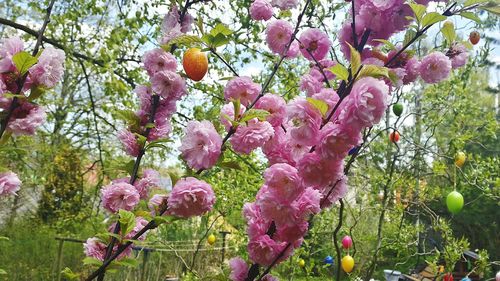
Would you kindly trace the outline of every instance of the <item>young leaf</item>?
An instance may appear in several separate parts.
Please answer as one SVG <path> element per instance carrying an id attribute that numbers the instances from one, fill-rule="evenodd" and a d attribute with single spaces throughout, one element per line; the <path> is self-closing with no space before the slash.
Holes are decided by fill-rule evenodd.
<path id="1" fill-rule="evenodd" d="M 254 118 L 258 118 L 261 121 L 265 121 L 266 117 L 270 114 L 268 111 L 260 109 L 255 109 L 253 108 L 245 112 L 240 121 L 241 122 L 246 122 Z"/>
<path id="2" fill-rule="evenodd" d="M 431 12 L 429 13 L 428 13 L 423 17 L 422 22 L 421 22 L 423 26 L 428 26 L 447 19 L 447 17 L 440 14 L 436 12 Z"/>
<path id="3" fill-rule="evenodd" d="M 122 236 L 128 235 L 127 234 L 131 231 L 132 231 L 135 226 L 135 216 L 132 212 L 121 209 L 119 211 L 119 219 L 121 230 Z"/>
<path id="4" fill-rule="evenodd" d="M 83 264 L 86 265 L 90 265 L 101 266 L 103 262 L 95 258 L 89 257 L 85 257 L 83 260 Z"/>
<path id="5" fill-rule="evenodd" d="M 70 268 L 66 267 L 61 272 L 62 278 L 63 276 L 65 280 L 73 281 L 74 280 L 80 280 L 80 275 L 72 272 L 72 270 Z"/>
<path id="6" fill-rule="evenodd" d="M 210 32 L 210 33 L 212 36 L 216 36 L 219 34 L 224 34 L 222 35 L 228 36 L 232 34 L 234 32 L 231 30 L 226 26 L 224 24 L 218 23 Z"/>
<path id="7" fill-rule="evenodd" d="M 377 41 L 383 43 L 389 50 L 393 50 L 396 49 L 395 45 L 389 41 L 388 40 L 380 39 L 374 39 L 374 41 Z"/>
<path id="8" fill-rule="evenodd" d="M 27 52 L 25 51 L 21 51 L 12 56 L 12 60 L 17 69 L 21 75 L 23 75 L 28 71 L 30 67 L 37 63 L 37 59 Z"/>
<path id="9" fill-rule="evenodd" d="M 455 29 L 453 23 L 447 21 L 443 26 L 441 29 L 441 32 L 445 38 L 449 45 L 451 45 L 455 40 L 456 36 Z"/>
<path id="10" fill-rule="evenodd" d="M 28 96 L 28 101 L 33 101 L 42 95 L 46 90 L 43 86 L 39 85 L 38 86 L 32 87 L 30 93 L 29 98 Z"/>
<path id="11" fill-rule="evenodd" d="M 7 273 L 5 270 L 1 269 L 0 270 L 0 275 L 6 275 Z"/>
<path id="12" fill-rule="evenodd" d="M 348 79 L 349 73 L 347 69 L 342 65 L 341 64 L 337 64 L 332 67 L 326 69 L 333 73 L 338 78 L 342 80 L 347 81 Z"/>
<path id="13" fill-rule="evenodd" d="M 241 170 L 241 167 L 237 161 L 228 161 L 220 163 L 217 165 L 220 166 L 222 168 L 228 168 L 237 170 Z"/>
<path id="14" fill-rule="evenodd" d="M 189 46 L 198 45 L 198 44 L 203 42 L 202 38 L 192 35 L 182 35 L 172 39 L 166 44 L 161 46 L 165 51 L 170 51 L 172 45 L 178 45 Z"/>
<path id="15" fill-rule="evenodd" d="M 426 8 L 424 5 L 413 3 L 409 3 L 409 4 L 415 15 L 417 22 L 420 22 L 421 19 L 426 10 Z"/>
<path id="16" fill-rule="evenodd" d="M 348 44 L 350 49 L 351 59 L 350 57 L 351 71 L 351 75 L 354 76 L 357 72 L 361 66 L 361 57 L 358 51 L 353 47 L 349 44 Z"/>
<path id="17" fill-rule="evenodd" d="M 374 65 L 364 65 L 362 69 L 360 71 L 358 75 L 357 79 L 364 77 L 365 77 L 383 78 L 381 77 L 389 78 L 389 73 L 388 68 L 380 66 Z"/>
<path id="18" fill-rule="evenodd" d="M 328 104 L 325 102 L 324 101 L 307 97 L 309 98 L 306 98 L 307 101 L 321 112 L 322 115 L 325 116 L 328 110 Z"/>
<path id="19" fill-rule="evenodd" d="M 124 258 L 119 261 L 116 262 L 117 265 L 119 265 L 127 267 L 137 267 L 139 264 L 138 260 L 134 258 Z"/>
<path id="20" fill-rule="evenodd" d="M 490 0 L 467 0 L 466 2 L 465 0 L 464 7 L 466 7 L 476 4 L 485 3 L 489 1 Z"/>
<path id="21" fill-rule="evenodd" d="M 471 12 L 463 11 L 465 12 L 461 12 L 460 15 L 461 16 L 468 19 L 472 20 L 478 23 L 481 23 L 481 20 L 475 13 Z"/>
<path id="22" fill-rule="evenodd" d="M 219 33 L 214 37 L 210 46 L 214 48 L 216 48 L 224 45 L 228 43 L 229 43 L 230 39 L 225 35 L 221 33 Z"/>
<path id="23" fill-rule="evenodd" d="M 134 111 L 130 110 L 117 110 L 116 113 L 117 116 L 116 117 L 125 121 L 126 121 L 129 126 L 134 127 L 139 127 L 140 125 L 140 120 L 138 116 L 136 115 Z"/>

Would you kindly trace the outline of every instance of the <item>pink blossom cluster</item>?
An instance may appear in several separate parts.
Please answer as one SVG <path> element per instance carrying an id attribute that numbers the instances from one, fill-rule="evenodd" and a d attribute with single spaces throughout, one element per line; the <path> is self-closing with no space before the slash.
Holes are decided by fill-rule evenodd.
<path id="1" fill-rule="evenodd" d="M 171 40 L 180 36 L 185 33 L 192 31 L 192 24 L 194 21 L 194 17 L 186 12 L 183 17 L 181 22 L 181 12 L 176 5 L 173 5 L 171 9 L 165 16 L 162 23 L 161 30 L 163 35 L 160 41 L 161 44 L 167 44 Z"/>
<path id="2" fill-rule="evenodd" d="M 8 111 L 11 106 L 13 98 L 9 94 L 19 94 L 23 97 L 17 99 L 17 105 L 14 109 L 7 125 L 6 131 L 10 132 L 14 135 L 31 135 L 35 134 L 36 128 L 45 122 L 46 114 L 43 107 L 27 100 L 27 97 L 32 95 L 36 91 L 41 91 L 54 88 L 61 79 L 64 71 L 64 65 L 65 55 L 63 51 L 49 46 L 42 51 L 35 64 L 29 68 L 22 89 L 19 89 L 19 83 L 22 79 L 22 74 L 13 61 L 13 57 L 17 54 L 24 51 L 24 43 L 18 36 L 1 40 L 0 53 L 0 113 Z"/>
<path id="3" fill-rule="evenodd" d="M 298 0 L 253 0 L 253 1 L 249 8 L 250 15 L 253 20 L 260 21 L 262 20 L 265 21 L 269 20 L 274 14 L 273 7 L 276 7 L 283 11 L 288 10 L 294 8 L 298 5 Z"/>
<path id="4" fill-rule="evenodd" d="M 20 189 L 21 183 L 20 179 L 18 177 L 14 172 L 8 171 L 9 172 L 4 172 L 0 173 L 0 196 L 11 195 L 16 195 L 16 192 Z"/>

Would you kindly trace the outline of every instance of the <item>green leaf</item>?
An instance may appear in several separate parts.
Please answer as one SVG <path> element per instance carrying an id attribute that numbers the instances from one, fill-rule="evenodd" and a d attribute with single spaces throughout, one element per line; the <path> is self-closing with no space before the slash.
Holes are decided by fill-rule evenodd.
<path id="1" fill-rule="evenodd" d="M 388 40 L 380 39 L 374 39 L 374 41 L 377 41 L 383 43 L 389 50 L 393 50 L 396 49 L 395 45 L 389 41 Z"/>
<path id="2" fill-rule="evenodd" d="M 104 263 L 103 262 L 95 258 L 89 257 L 85 257 L 83 260 L 83 264 L 86 265 L 91 265 L 100 266 Z"/>
<path id="3" fill-rule="evenodd" d="M 5 270 L 1 269 L 0 270 L 0 275 L 6 275 L 7 273 Z"/>
<path id="4" fill-rule="evenodd" d="M 416 31 L 412 29 L 408 29 L 406 33 L 405 34 L 403 42 L 403 45 L 408 45 L 411 40 L 413 40 L 413 39 L 416 35 Z"/>
<path id="5" fill-rule="evenodd" d="M 308 97 L 307 96 L 306 100 L 317 109 L 320 111 L 324 118 L 328 110 L 328 104 L 325 102 L 324 101 Z"/>
<path id="6" fill-rule="evenodd" d="M 235 99 L 237 100 L 232 100 L 233 107 L 234 113 L 234 120 L 229 120 L 230 122 L 237 121 L 239 114 L 240 116 L 241 107 L 241 103 L 240 99 Z"/>
<path id="7" fill-rule="evenodd" d="M 117 265 L 119 265 L 127 267 L 137 267 L 139 264 L 138 260 L 134 258 L 124 258 L 119 261 L 116 262 Z"/>
<path id="8" fill-rule="evenodd" d="M 170 179 L 172 183 L 172 185 L 173 187 L 176 183 L 180 178 L 180 177 L 177 173 L 173 172 L 168 172 Z"/>
<path id="9" fill-rule="evenodd" d="M 225 35 L 221 33 L 218 33 L 213 39 L 210 45 L 211 47 L 216 48 L 224 45 L 230 42 L 230 39 Z"/>
<path id="10" fill-rule="evenodd" d="M 358 75 L 357 79 L 359 79 L 363 77 L 367 77 L 382 78 L 382 77 L 389 78 L 389 69 L 385 67 L 374 65 L 364 65 L 362 69 L 360 71 Z"/>
<path id="11" fill-rule="evenodd" d="M 350 57 L 351 71 L 351 75 L 354 76 L 357 72 L 361 66 L 361 57 L 358 51 L 353 47 L 349 44 L 348 43 L 350 50 Z"/>
<path id="12" fill-rule="evenodd" d="M 116 113 L 116 117 L 122 120 L 126 121 L 126 123 L 130 126 L 134 128 L 136 128 L 140 127 L 140 120 L 138 116 L 136 115 L 134 111 L 130 110 L 117 110 Z"/>
<path id="13" fill-rule="evenodd" d="M 463 17 L 474 21 L 478 23 L 481 23 L 481 20 L 475 13 L 471 12 L 463 11 L 465 12 L 461 12 L 459 15 Z"/>
<path id="14" fill-rule="evenodd" d="M 152 219 L 154 220 L 156 225 L 160 225 L 164 223 L 171 223 L 175 221 L 181 219 L 176 217 L 170 216 L 156 216 Z"/>
<path id="15" fill-rule="evenodd" d="M 500 15 L 500 5 L 494 3 L 494 1 L 491 2 L 493 3 L 488 3 L 488 5 L 480 8 L 489 12 L 498 15 Z"/>
<path id="16" fill-rule="evenodd" d="M 471 6 L 475 4 L 485 3 L 489 1 L 490 0 L 467 0 L 466 2 L 465 0 L 464 7 L 466 7 Z"/>
<path id="17" fill-rule="evenodd" d="M 445 38 L 448 43 L 448 45 L 451 45 L 455 40 L 456 36 L 455 29 L 453 23 L 446 21 L 441 29 L 441 32 Z"/>
<path id="18" fill-rule="evenodd" d="M 200 31 L 200 32 L 203 36 L 205 34 L 203 26 L 203 18 L 199 13 L 198 17 L 197 26 Z"/>
<path id="19" fill-rule="evenodd" d="M 135 217 L 134 213 L 121 209 L 119 211 L 119 219 L 121 231 L 122 236 L 126 236 L 130 231 L 132 231 L 136 224 Z"/>
<path id="20" fill-rule="evenodd" d="M 21 51 L 12 56 L 12 60 L 17 69 L 21 75 L 23 75 L 28 71 L 30 67 L 37 63 L 37 58 L 33 57 L 32 55 L 25 51 Z"/>
<path id="21" fill-rule="evenodd" d="M 246 122 L 252 119 L 257 118 L 261 121 L 265 121 L 266 117 L 270 114 L 268 111 L 260 109 L 256 109 L 252 108 L 244 113 L 240 121 L 241 122 Z"/>
<path id="22" fill-rule="evenodd" d="M 342 80 L 347 81 L 349 76 L 349 72 L 348 71 L 344 66 L 340 64 L 337 64 L 329 68 L 327 68 L 327 70 L 333 73 L 338 78 Z"/>
<path id="23" fill-rule="evenodd" d="M 413 3 L 409 3 L 409 5 L 413 11 L 415 15 L 417 22 L 420 22 L 421 19 L 426 10 L 426 8 L 424 5 Z"/>
<path id="24" fill-rule="evenodd" d="M 0 241 L 9 241 L 10 239 L 9 238 L 4 236 L 0 236 Z"/>
<path id="25" fill-rule="evenodd" d="M 214 36 L 214 37 L 218 35 L 218 34 L 222 34 L 226 36 L 228 36 L 232 34 L 234 32 L 225 25 L 221 23 L 219 23 L 210 31 L 210 35 Z"/>
<path id="26" fill-rule="evenodd" d="M 165 51 L 169 52 L 171 49 L 172 45 L 182 46 L 186 46 L 190 47 L 191 46 L 198 45 L 203 42 L 202 38 L 199 37 L 194 35 L 182 35 L 172 39 L 166 44 L 161 46 Z"/>
<path id="27" fill-rule="evenodd" d="M 428 13 L 423 17 L 422 22 L 421 22 L 423 26 L 427 26 L 432 25 L 438 22 L 443 21 L 447 19 L 447 17 L 436 12 L 431 12 L 429 13 Z"/>
<path id="28" fill-rule="evenodd" d="M 241 167 L 237 161 L 228 161 L 220 163 L 217 165 L 223 168 L 228 168 L 238 170 L 242 170 Z"/>
<path id="29" fill-rule="evenodd" d="M 80 280 L 80 275 L 75 273 L 68 267 L 65 267 L 61 272 L 61 274 L 64 279 L 72 281 L 73 280 Z"/>
<path id="30" fill-rule="evenodd" d="M 42 95 L 42 94 L 46 92 L 46 89 L 42 86 L 36 86 L 31 88 L 30 94 L 28 98 L 28 101 L 33 101 Z"/>

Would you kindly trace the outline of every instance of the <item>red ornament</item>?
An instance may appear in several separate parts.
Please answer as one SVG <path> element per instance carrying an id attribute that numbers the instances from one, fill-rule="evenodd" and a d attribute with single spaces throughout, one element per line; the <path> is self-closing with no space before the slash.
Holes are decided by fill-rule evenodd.
<path id="1" fill-rule="evenodd" d="M 342 245 L 344 249 L 348 249 L 352 246 L 353 242 L 350 236 L 347 235 L 343 237 L 342 241 Z"/>
<path id="2" fill-rule="evenodd" d="M 444 275 L 443 280 L 444 281 L 453 281 L 453 277 L 452 273 L 448 273 Z"/>
<path id="3" fill-rule="evenodd" d="M 400 135 L 397 131 L 393 131 L 395 132 L 392 132 L 389 136 L 390 141 L 394 143 L 398 142 L 400 139 Z"/>
<path id="4" fill-rule="evenodd" d="M 474 45 L 475 45 L 479 42 L 480 38 L 480 34 L 476 31 L 474 31 L 470 33 L 469 38 L 470 42 Z"/>

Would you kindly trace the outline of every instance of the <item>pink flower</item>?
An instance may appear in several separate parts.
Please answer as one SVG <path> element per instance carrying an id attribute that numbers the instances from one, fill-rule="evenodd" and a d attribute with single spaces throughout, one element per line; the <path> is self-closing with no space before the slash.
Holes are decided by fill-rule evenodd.
<path id="1" fill-rule="evenodd" d="M 261 280 L 262 281 L 279 281 L 278 278 L 275 277 L 269 274 L 265 275 Z"/>
<path id="2" fill-rule="evenodd" d="M 8 124 L 7 129 L 15 135 L 31 135 L 35 134 L 35 129 L 45 122 L 46 116 L 45 110 L 40 106 L 33 104 L 29 102 L 20 102 L 20 104 L 13 112 Z"/>
<path id="3" fill-rule="evenodd" d="M 134 236 L 148 224 L 148 221 L 143 218 L 139 216 L 135 218 L 134 226 L 132 230 L 124 235 L 123 236 L 122 229 L 120 229 L 119 235 L 125 239 L 133 239 Z M 116 226 L 116 222 L 108 226 L 108 230 L 111 234 L 112 233 Z M 141 240 L 141 241 L 145 240 L 146 236 L 146 233 L 144 233 L 136 240 Z"/>
<path id="4" fill-rule="evenodd" d="M 347 97 L 341 113 L 339 119 L 346 123 L 346 125 L 351 125 L 357 127 L 359 130 L 363 127 L 369 127 L 378 123 L 382 117 L 389 103 L 389 88 L 383 81 L 370 77 L 366 77 L 357 81 L 352 88 L 351 94 Z"/>
<path id="5" fill-rule="evenodd" d="M 287 105 L 287 115 L 289 128 L 287 129 L 291 137 L 297 144 L 308 145 L 314 145 L 317 143 L 319 136 L 319 130 L 322 120 L 321 112 L 305 99 L 301 98 L 297 98 Z"/>
<path id="6" fill-rule="evenodd" d="M 347 177 L 343 176 L 339 178 L 329 186 L 321 190 L 323 203 L 320 207 L 324 208 L 328 207 L 342 198 L 346 195 L 348 190 L 347 185 Z M 324 197 L 329 196 L 326 198 Z"/>
<path id="7" fill-rule="evenodd" d="M 332 160 L 328 159 L 322 159 L 316 151 L 312 153 L 307 153 L 303 158 L 299 160 L 297 168 L 302 179 L 304 187 L 313 187 L 317 189 L 321 189 L 327 186 L 337 179 L 343 173 L 341 164 L 344 159 L 336 159 Z"/>
<path id="8" fill-rule="evenodd" d="M 420 63 L 417 58 L 413 57 L 406 62 L 405 69 L 406 74 L 403 79 L 403 84 L 408 84 L 415 81 L 418 78 L 419 74 Z"/>
<path id="9" fill-rule="evenodd" d="M 211 122 L 206 120 L 200 121 L 189 121 L 185 130 L 185 136 L 181 141 L 181 145 L 179 149 L 181 152 L 183 158 L 192 169 L 207 169 L 212 167 L 217 161 L 221 153 L 222 139 Z"/>
<path id="10" fill-rule="evenodd" d="M 454 69 L 464 66 L 467 62 L 469 55 L 467 48 L 462 44 L 458 43 L 456 43 L 447 51 L 446 56 L 450 57 L 451 62 L 453 70 Z"/>
<path id="11" fill-rule="evenodd" d="M 318 80 L 320 81 L 324 81 L 325 79 L 324 75 L 322 74 L 324 73 L 327 79 L 331 80 L 335 78 L 335 76 L 331 71 L 327 70 L 329 68 L 337 64 L 333 61 L 329 59 L 324 59 L 320 61 L 319 62 L 319 67 L 316 65 L 311 68 L 309 74 L 314 77 Z M 320 68 L 324 71 L 321 74 Z"/>
<path id="12" fill-rule="evenodd" d="M 134 185 L 136 188 L 139 194 L 141 199 L 146 199 L 148 196 L 149 190 L 160 185 L 160 175 L 157 170 L 149 169 L 145 169 L 141 178 L 134 183 Z"/>
<path id="13" fill-rule="evenodd" d="M 265 182 L 269 189 L 269 192 L 274 193 L 279 200 L 283 201 L 287 201 L 291 202 L 301 193 L 303 189 L 301 183 L 301 179 L 296 168 L 284 163 L 278 163 L 280 164 L 275 164 L 265 170 L 264 174 Z"/>
<path id="14" fill-rule="evenodd" d="M 323 101 L 328 105 L 328 110 L 326 114 L 326 116 L 328 116 L 339 101 L 340 99 L 336 91 L 330 88 L 322 88 L 320 92 L 313 95 L 312 94 L 312 98 Z"/>
<path id="15" fill-rule="evenodd" d="M 63 74 L 64 70 L 63 64 L 65 59 L 65 52 L 50 46 L 44 49 L 37 62 L 34 66 L 29 69 L 31 79 L 32 79 L 34 84 L 38 85 L 42 85 L 48 88 L 53 88 L 60 80 Z"/>
<path id="16" fill-rule="evenodd" d="M 148 208 L 150 209 L 152 216 L 156 216 L 160 206 L 165 203 L 168 197 L 167 195 L 161 194 L 156 194 L 152 196 L 148 203 Z"/>
<path id="17" fill-rule="evenodd" d="M 143 85 L 138 85 L 134 90 L 139 98 L 140 102 L 140 109 L 135 113 L 141 121 L 141 125 L 144 125 L 148 123 L 151 112 L 151 108 L 153 99 L 153 95 L 151 87 Z M 155 119 L 157 120 L 170 118 L 176 110 L 176 100 L 170 99 L 160 99 L 159 103 L 156 110 Z"/>
<path id="18" fill-rule="evenodd" d="M 260 109 L 268 111 L 271 114 L 266 117 L 266 121 L 268 121 L 273 127 L 277 127 L 282 124 L 285 117 L 286 111 L 286 103 L 284 99 L 280 96 L 272 94 L 267 94 L 260 98 L 255 105 L 255 109 Z"/>
<path id="19" fill-rule="evenodd" d="M 266 29 L 266 41 L 271 51 L 279 55 L 281 55 L 286 51 L 286 47 L 292 39 L 293 31 L 293 26 L 289 22 L 282 20 L 276 20 L 269 23 Z"/>
<path id="20" fill-rule="evenodd" d="M 265 155 L 268 159 L 270 165 L 278 163 L 286 163 L 292 165 L 296 164 L 292 156 L 292 150 L 286 137 L 285 133 L 282 128 L 277 127 L 275 130 L 274 136 L 263 145 L 262 150 Z"/>
<path id="21" fill-rule="evenodd" d="M 334 123 L 329 123 L 325 125 L 321 131 L 321 138 L 318 151 L 324 159 L 337 159 L 346 157 L 349 150 L 353 147 L 358 145 L 361 141 L 361 133 L 358 128 L 342 124 Z"/>
<path id="22" fill-rule="evenodd" d="M 20 180 L 16 174 L 10 171 L 7 172 L 1 173 L 0 174 L 0 196 L 11 195 L 16 195 L 16 193 L 20 188 L 22 182 Z"/>
<path id="23" fill-rule="evenodd" d="M 157 72 L 166 70 L 168 71 L 175 72 L 177 68 L 177 62 L 174 56 L 160 48 L 156 48 L 149 51 L 144 54 L 143 59 L 143 67 L 147 72 L 149 76 L 153 76 Z"/>
<path id="24" fill-rule="evenodd" d="M 321 195 L 319 191 L 310 187 L 304 190 L 304 191 L 294 204 L 298 206 L 299 213 L 302 219 L 307 219 L 311 215 L 316 214 L 320 212 L 320 203 Z"/>
<path id="25" fill-rule="evenodd" d="M 308 222 L 303 220 L 297 220 L 292 223 L 292 224 L 280 226 L 277 229 L 275 238 L 280 241 L 282 241 L 292 243 L 297 240 L 303 238 L 303 236 L 307 233 L 308 229 Z M 318 207 L 319 205 L 319 200 L 318 202 Z"/>
<path id="26" fill-rule="evenodd" d="M 329 39 L 327 34 L 320 30 L 316 28 L 310 28 L 301 34 L 301 35 L 299 40 L 301 44 L 300 46 L 300 50 L 302 54 L 306 59 L 319 61 L 324 59 L 329 50 L 331 43 Z"/>
<path id="27" fill-rule="evenodd" d="M 251 4 L 250 9 L 250 14 L 252 19 L 255 20 L 263 20 L 267 21 L 268 20 L 272 17 L 273 13 L 272 4 L 265 0 L 256 0 Z"/>
<path id="28" fill-rule="evenodd" d="M 272 0 L 271 2 L 273 6 L 277 7 L 282 10 L 288 10 L 294 8 L 298 5 L 298 0 Z"/>
<path id="29" fill-rule="evenodd" d="M 186 218 L 194 216 L 199 216 L 211 210 L 215 202 L 215 195 L 210 184 L 192 177 L 188 177 L 179 180 L 175 185 L 169 195 L 168 202 L 168 213 L 174 216 L 179 217 Z"/>
<path id="30" fill-rule="evenodd" d="M 130 211 L 139 203 L 140 197 L 139 193 L 134 186 L 124 182 L 112 182 L 112 183 L 102 188 L 101 191 L 102 201 L 103 207 L 113 213 L 117 213 L 119 209 Z"/>
<path id="31" fill-rule="evenodd" d="M 236 257 L 229 260 L 229 265 L 231 269 L 231 272 L 229 278 L 233 281 L 245 281 L 248 275 L 248 269 L 249 271 L 248 265 L 243 259 L 239 257 Z"/>
<path id="32" fill-rule="evenodd" d="M 16 37 L 12 37 L 3 40 L 0 49 L 0 73 L 11 72 L 16 70 L 15 66 L 12 61 L 12 56 L 19 52 L 24 51 L 24 43 L 20 38 Z"/>
<path id="33" fill-rule="evenodd" d="M 84 250 L 84 254 L 88 257 L 94 258 L 100 261 L 104 261 L 104 258 L 106 253 L 106 249 L 107 245 L 103 243 L 100 239 L 99 239 L 95 237 L 91 238 L 88 238 L 84 244 L 83 243 Z"/>
<path id="34" fill-rule="evenodd" d="M 259 237 L 250 241 L 248 245 L 248 251 L 250 259 L 254 262 L 264 266 L 268 266 L 277 258 L 279 254 L 286 246 L 286 242 L 277 242 L 272 239 L 267 235 L 263 235 Z"/>
<path id="35" fill-rule="evenodd" d="M 309 74 L 306 74 L 301 77 L 300 84 L 300 90 L 305 91 L 307 95 L 307 96 L 311 96 L 317 93 L 322 89 L 323 85 L 323 84 L 322 80 L 316 78 L 316 77 Z"/>
<path id="36" fill-rule="evenodd" d="M 292 204 L 292 201 L 281 198 L 279 193 L 269 191 L 270 188 L 264 185 L 261 189 L 261 191 L 257 199 L 256 203 L 260 210 L 263 218 L 267 221 L 273 221 L 280 225 L 284 225 L 292 223 L 298 216 L 299 214 L 298 206 Z"/>
<path id="37" fill-rule="evenodd" d="M 235 77 L 226 84 L 224 91 L 224 96 L 227 101 L 235 100 L 240 99 L 241 104 L 247 106 L 253 102 L 257 97 L 260 93 L 262 87 L 258 84 L 254 83 L 250 77 Z"/>
<path id="38" fill-rule="evenodd" d="M 286 59 L 292 59 L 298 57 L 300 51 L 300 47 L 298 42 L 297 41 L 293 41 L 289 48 L 289 49 L 286 54 Z"/>
<path id="39" fill-rule="evenodd" d="M 427 83 L 436 83 L 441 81 L 445 79 L 449 76 L 451 70 L 452 64 L 450 60 L 447 56 L 440 52 L 434 52 L 427 55 L 421 60 L 420 68 L 420 75 L 423 80 Z"/>
<path id="40" fill-rule="evenodd" d="M 179 11 L 177 6 L 175 4 L 168 13 L 164 17 L 161 29 L 163 33 L 168 33 L 173 29 L 179 29 L 180 32 L 185 33 L 189 32 L 192 30 L 192 26 L 191 26 L 194 20 L 193 16 L 192 16 L 188 13 L 186 13 L 181 24 L 180 19 L 180 11 Z"/>
<path id="41" fill-rule="evenodd" d="M 119 131 L 117 135 L 117 136 L 123 147 L 126 153 L 131 156 L 137 157 L 139 153 L 140 149 L 136 136 L 133 133 L 126 129 L 122 129 L 124 130 Z"/>
<path id="42" fill-rule="evenodd" d="M 264 145 L 264 143 L 270 139 L 274 134 L 274 130 L 272 126 L 269 122 L 265 121 L 259 121 L 255 118 L 247 122 L 247 125 L 239 125 L 235 133 L 231 138 L 230 141 L 234 150 L 239 153 L 248 154 L 253 150 Z"/>
<path id="43" fill-rule="evenodd" d="M 245 106 L 241 105 L 240 106 L 240 113 L 235 118 L 234 113 L 234 107 L 233 103 L 228 103 L 223 106 L 221 110 L 220 117 L 221 124 L 225 127 L 226 131 L 230 131 L 229 130 L 232 125 L 230 121 L 231 120 L 238 120 L 243 114 L 246 110 Z"/>
<path id="44" fill-rule="evenodd" d="M 169 119 L 161 116 L 157 113 L 155 116 L 154 125 L 155 126 L 151 129 L 147 138 L 148 141 L 152 141 L 165 138 L 168 136 L 171 131 L 171 125 Z M 146 123 L 140 124 L 144 126 L 149 123 Z"/>
<path id="45" fill-rule="evenodd" d="M 166 99 L 172 99 L 177 100 L 186 93 L 186 87 L 185 80 L 180 76 L 176 73 L 168 70 L 164 70 L 156 73 L 154 75 L 151 79 L 152 88 L 154 92 Z"/>

